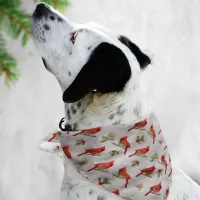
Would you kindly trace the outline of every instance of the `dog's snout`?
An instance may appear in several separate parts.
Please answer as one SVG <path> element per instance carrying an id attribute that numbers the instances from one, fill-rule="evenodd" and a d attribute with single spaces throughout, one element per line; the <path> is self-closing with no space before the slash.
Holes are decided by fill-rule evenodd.
<path id="1" fill-rule="evenodd" d="M 47 14 L 49 11 L 49 10 L 48 6 L 44 3 L 41 3 L 37 5 L 35 11 L 35 12 L 38 16 L 42 16 Z"/>

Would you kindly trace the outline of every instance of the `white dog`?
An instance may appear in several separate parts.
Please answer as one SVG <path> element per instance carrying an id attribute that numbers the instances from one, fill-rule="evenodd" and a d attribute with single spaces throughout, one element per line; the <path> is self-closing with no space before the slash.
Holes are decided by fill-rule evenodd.
<path id="1" fill-rule="evenodd" d="M 140 76 L 142 72 L 151 62 L 148 56 L 141 51 L 138 46 L 131 42 L 128 38 L 113 33 L 101 26 L 93 23 L 89 23 L 82 25 L 73 23 L 64 17 L 46 4 L 42 3 L 37 6 L 32 18 L 32 34 L 35 44 L 41 55 L 46 69 L 55 75 L 60 85 L 63 92 L 63 100 L 65 103 L 65 125 L 61 129 L 68 132 L 61 132 L 61 145 L 65 153 L 64 160 L 65 171 L 61 191 L 60 200 L 99 199 L 97 200 L 112 199 L 166 199 L 177 200 L 190 199 L 188 200 L 200 199 L 200 194 L 198 186 L 178 169 L 174 168 L 172 187 L 170 188 L 172 171 L 170 158 L 168 154 L 167 147 L 162 136 L 157 120 L 145 103 L 140 87 Z M 78 160 L 69 161 L 76 153 L 76 157 L 82 156 L 88 159 L 84 166 L 78 167 L 74 162 Z M 76 147 L 77 141 L 81 144 L 88 144 L 87 148 L 83 147 Z M 114 160 L 110 160 L 108 153 L 113 154 L 110 156 L 121 155 Z M 99 132 L 97 136 L 89 137 L 91 129 L 95 133 Z M 136 169 L 128 162 L 134 162 L 134 166 L 143 166 L 143 168 Z M 102 141 L 102 137 L 106 145 L 96 148 Z M 137 153 L 137 160 L 132 160 L 128 159 Z M 136 135 L 142 130 L 144 135 Z M 96 150 L 91 157 L 91 149 Z M 113 184 L 106 185 L 111 179 Z M 117 150 L 112 150 L 114 144 Z M 146 148 L 139 148 L 143 146 L 147 144 Z M 146 166 L 147 171 L 143 171 Z M 122 176 L 125 172 L 126 177 Z M 136 178 L 142 176 L 139 180 Z M 122 189 L 122 187 L 125 181 L 125 185 Z M 137 136 L 134 142 L 135 135 Z M 118 168 L 118 173 L 115 173 Z"/>

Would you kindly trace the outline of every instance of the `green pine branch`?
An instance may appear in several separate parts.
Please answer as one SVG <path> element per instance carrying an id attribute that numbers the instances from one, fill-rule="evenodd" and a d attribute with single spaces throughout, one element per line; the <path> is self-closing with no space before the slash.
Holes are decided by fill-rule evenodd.
<path id="1" fill-rule="evenodd" d="M 5 79 L 5 85 L 9 86 L 11 82 L 15 82 L 18 78 L 19 77 L 19 73 L 17 68 L 16 65 L 16 61 L 7 51 L 4 38 L 3 37 L 1 33 L 0 36 L 0 76 L 3 75 L 4 75 Z"/>
<path id="2" fill-rule="evenodd" d="M 18 10 L 14 8 L 4 8 L 0 7 L 0 26 L 1 30 L 2 30 L 14 39 L 18 39 L 22 34 L 22 37 L 21 42 L 22 46 L 25 46 L 31 33 L 30 30 L 30 22 L 31 16 L 22 11 Z"/>
<path id="3" fill-rule="evenodd" d="M 21 4 L 20 0 L 1 0 L 0 3 L 0 7 L 3 8 L 11 8 L 9 9 L 14 8 L 19 8 Z"/>

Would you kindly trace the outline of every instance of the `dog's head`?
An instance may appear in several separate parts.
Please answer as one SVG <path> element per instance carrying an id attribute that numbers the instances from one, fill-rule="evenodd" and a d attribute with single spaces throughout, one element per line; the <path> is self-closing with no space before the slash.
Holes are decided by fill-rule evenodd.
<path id="1" fill-rule="evenodd" d="M 93 91 L 97 91 L 103 93 L 117 92 L 122 91 L 130 79 L 138 79 L 141 70 L 145 68 L 151 62 L 149 57 L 142 52 L 139 47 L 130 41 L 127 37 L 114 34 L 102 26 L 92 23 L 83 24 L 83 25 L 73 23 L 67 19 L 45 3 L 39 3 L 32 17 L 32 36 L 36 46 L 40 53 L 45 66 L 48 70 L 56 76 L 64 92 L 63 97 L 64 102 L 69 103 L 78 101 L 87 94 Z"/>

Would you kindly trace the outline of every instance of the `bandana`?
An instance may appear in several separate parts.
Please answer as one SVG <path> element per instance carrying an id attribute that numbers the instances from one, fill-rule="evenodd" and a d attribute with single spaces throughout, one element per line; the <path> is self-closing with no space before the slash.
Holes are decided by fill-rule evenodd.
<path id="1" fill-rule="evenodd" d="M 63 152 L 66 157 L 83 176 L 88 180 L 126 199 L 155 200 L 167 199 L 169 194 L 169 190 L 172 180 L 172 172 L 171 161 L 166 143 L 162 134 L 158 121 L 153 112 L 151 112 L 141 119 L 127 125 L 115 125 L 105 126 L 82 130 L 79 131 L 57 132 L 50 136 L 44 139 L 40 146 L 44 150 L 54 152 Z"/>

